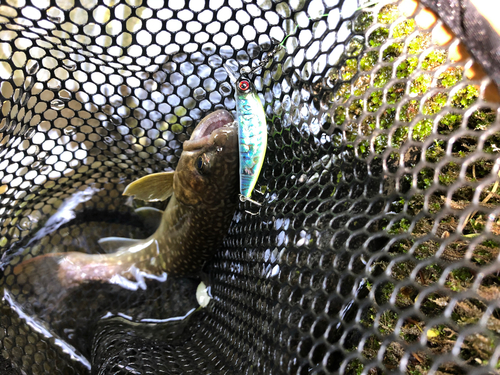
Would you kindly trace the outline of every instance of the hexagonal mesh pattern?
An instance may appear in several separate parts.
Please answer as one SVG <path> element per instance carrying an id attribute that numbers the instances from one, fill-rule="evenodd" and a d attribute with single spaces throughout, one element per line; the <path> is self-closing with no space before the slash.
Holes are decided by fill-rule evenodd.
<path id="1" fill-rule="evenodd" d="M 429 28 L 422 29 L 414 16 L 405 17 L 395 4 L 384 2 L 358 11 L 356 1 L 319 0 L 282 2 L 125 0 L 8 0 L 0 5 L 0 245 L 2 252 L 1 288 L 21 304 L 29 302 L 29 282 L 14 272 L 14 266 L 39 254 L 75 250 L 97 252 L 96 239 L 109 235 L 135 237 L 146 235 L 120 193 L 129 182 L 146 174 L 175 168 L 183 145 L 202 116 L 218 108 L 235 109 L 234 90 L 222 65 L 255 66 L 273 47 L 272 38 L 280 41 L 290 34 L 282 48 L 253 79 L 265 106 L 269 132 L 267 156 L 258 186 L 264 204 L 256 217 L 239 208 L 223 246 L 207 267 L 214 298 L 206 310 L 192 317 L 180 335 L 159 336 L 117 321 L 107 324 L 76 317 L 95 308 L 90 301 L 116 298 L 116 309 L 132 309 L 138 316 L 156 313 L 170 303 L 154 303 L 165 291 L 153 289 L 146 299 L 102 293 L 90 287 L 58 309 L 40 311 L 31 306 L 43 330 L 26 323 L 30 319 L 2 300 L 0 322 L 0 348 L 3 356 L 26 374 L 89 374 L 84 361 L 75 360 L 61 344 L 61 340 L 76 346 L 97 374 L 183 374 L 188 373 L 303 374 L 382 374 L 388 372 L 418 374 L 497 373 L 500 324 L 498 263 L 500 225 L 498 184 L 500 139 L 497 103 L 489 103 L 484 91 L 490 80 L 469 81 L 472 59 L 456 62 L 449 56 L 459 40 L 436 46 Z M 42 236 L 38 231 L 65 201 L 77 194 L 87 194 L 75 208 L 76 217 Z"/>

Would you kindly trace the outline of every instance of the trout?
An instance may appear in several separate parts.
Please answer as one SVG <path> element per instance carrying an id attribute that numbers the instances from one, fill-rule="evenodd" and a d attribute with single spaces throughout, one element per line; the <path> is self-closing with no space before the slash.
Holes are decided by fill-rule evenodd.
<path id="1" fill-rule="evenodd" d="M 184 142 L 182 153 L 175 171 L 152 174 L 133 182 L 125 188 L 123 194 L 147 201 L 161 201 L 171 198 L 164 212 L 151 208 L 143 208 L 136 211 L 151 225 L 157 227 L 156 231 L 146 239 L 135 240 L 127 238 L 111 237 L 101 239 L 99 243 L 107 254 L 87 254 L 75 252 L 47 254 L 25 261 L 14 268 L 14 274 L 35 269 L 42 259 L 57 263 L 57 278 L 62 287 L 69 288 L 91 281 L 97 281 L 118 284 L 131 289 L 145 288 L 145 278 L 158 279 L 167 275 L 182 276 L 195 276 L 201 269 L 204 263 L 211 258 L 226 234 L 238 203 L 239 178 L 238 129 L 231 114 L 224 110 L 217 110 L 204 118 L 197 126 L 188 141 Z"/>

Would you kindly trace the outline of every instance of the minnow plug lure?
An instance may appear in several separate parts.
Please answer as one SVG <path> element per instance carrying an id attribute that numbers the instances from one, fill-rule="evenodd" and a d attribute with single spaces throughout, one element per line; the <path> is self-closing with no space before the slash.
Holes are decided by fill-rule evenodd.
<path id="1" fill-rule="evenodd" d="M 250 198 L 255 186 L 261 171 L 267 147 L 267 128 L 265 111 L 260 99 L 248 75 L 254 73 L 266 65 L 268 62 L 283 46 L 280 44 L 275 46 L 273 50 L 265 56 L 255 68 L 243 67 L 240 71 L 241 76 L 237 79 L 231 68 L 226 64 L 223 65 L 235 87 L 235 93 L 239 139 L 240 175 L 240 199 L 242 202 L 249 201 L 261 207 L 261 204 L 255 201 Z"/>
<path id="2" fill-rule="evenodd" d="M 224 66 L 235 86 L 235 93 L 239 139 L 240 181 L 240 199 L 242 202 L 249 201 L 260 206 L 261 204 L 255 201 L 250 198 L 255 186 L 261 171 L 267 147 L 267 129 L 266 118 L 264 108 L 254 86 L 250 80 L 246 75 L 247 71 L 242 70 L 242 75 L 237 79 L 230 68 L 226 65 Z"/>

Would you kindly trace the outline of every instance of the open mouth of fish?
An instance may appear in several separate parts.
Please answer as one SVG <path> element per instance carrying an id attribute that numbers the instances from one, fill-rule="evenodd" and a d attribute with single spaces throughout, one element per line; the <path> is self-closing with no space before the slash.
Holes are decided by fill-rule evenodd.
<path id="1" fill-rule="evenodd" d="M 217 110 L 204 118 L 198 125 L 192 134 L 190 140 L 184 142 L 183 147 L 184 151 L 192 151 L 203 147 L 204 145 L 212 143 L 219 143 L 224 137 L 220 137 L 221 133 L 223 133 L 225 128 L 235 126 L 234 118 L 227 110 Z"/>

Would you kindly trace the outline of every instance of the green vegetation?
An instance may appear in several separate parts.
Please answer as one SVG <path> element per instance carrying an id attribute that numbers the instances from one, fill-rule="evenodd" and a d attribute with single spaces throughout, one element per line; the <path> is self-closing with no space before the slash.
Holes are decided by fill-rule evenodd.
<path id="1" fill-rule="evenodd" d="M 409 58 L 399 64 L 396 70 L 396 74 L 397 78 L 405 78 L 409 76 L 416 68 L 418 64 L 418 58 Z"/>
<path id="2" fill-rule="evenodd" d="M 374 86 L 379 88 L 384 86 L 389 80 L 391 76 L 392 71 L 392 67 L 382 67 L 376 74 L 374 80 Z"/>
<path id="3" fill-rule="evenodd" d="M 405 37 L 409 35 L 415 30 L 416 24 L 414 19 L 407 19 L 395 26 L 393 30 L 393 38 L 400 38 Z"/>
<path id="4" fill-rule="evenodd" d="M 344 65 L 341 70 L 341 76 L 342 80 L 346 81 L 351 79 L 357 72 L 357 60 L 355 59 L 349 59 L 345 61 Z"/>
<path id="5" fill-rule="evenodd" d="M 470 107 L 477 99 L 479 95 L 478 89 L 471 85 L 467 85 L 464 89 L 459 89 L 452 99 L 452 106 L 463 109 Z"/>
<path id="6" fill-rule="evenodd" d="M 383 50 L 382 55 L 382 61 L 387 62 L 391 62 L 395 60 L 396 58 L 400 56 L 403 51 L 404 44 L 402 43 L 393 43 Z"/>
<path id="7" fill-rule="evenodd" d="M 380 23 L 389 24 L 393 23 L 399 16 L 399 12 L 397 4 L 390 4 L 381 8 L 381 9 L 378 15 L 378 20 Z"/>
<path id="8" fill-rule="evenodd" d="M 380 27 L 376 29 L 369 35 L 368 42 L 371 47 L 377 47 L 383 44 L 387 39 L 389 34 L 389 30 L 386 28 Z"/>
<path id="9" fill-rule="evenodd" d="M 363 71 L 367 71 L 372 69 L 375 65 L 377 62 L 378 57 L 378 53 L 374 51 L 372 51 L 363 55 L 363 56 L 360 61 L 360 67 Z"/>
<path id="10" fill-rule="evenodd" d="M 422 95 L 423 94 L 427 91 L 430 86 L 432 81 L 432 77 L 430 75 L 426 74 L 422 74 L 413 80 L 410 87 L 410 92 L 414 94 Z"/>
<path id="11" fill-rule="evenodd" d="M 371 31 L 367 38 L 368 51 L 360 51 L 359 44 L 349 46 L 340 76 L 345 82 L 332 93 L 338 102 L 333 110 L 332 119 L 335 129 L 330 141 L 337 147 L 345 147 L 358 158 L 370 160 L 371 167 L 379 163 L 388 172 L 383 188 L 390 200 L 387 216 L 372 221 L 368 230 L 388 236 L 381 258 L 370 266 L 379 275 L 383 275 L 383 284 L 375 277 L 366 284 L 377 301 L 365 307 L 359 323 L 374 333 L 364 342 L 361 359 L 349 359 L 345 373 L 378 375 L 397 369 L 408 348 L 407 344 L 420 341 L 427 342 L 425 350 L 412 353 L 407 359 L 407 374 L 426 375 L 434 362 L 433 356 L 450 353 L 460 333 L 458 328 L 479 322 L 484 316 L 488 301 L 496 300 L 500 294 L 500 277 L 495 273 L 484 273 L 478 278 L 479 270 L 488 269 L 500 256 L 500 241 L 492 237 L 500 235 L 500 219 L 488 213 L 500 205 L 500 181 L 495 183 L 496 165 L 500 152 L 500 132 L 492 132 L 492 125 L 497 123 L 497 110 L 486 105 L 477 106 L 480 88 L 466 79 L 463 66 L 449 66 L 447 50 L 432 45 L 431 33 L 417 30 L 414 19 L 402 20 L 394 3 L 382 7 L 377 15 L 365 9 L 353 22 L 355 32 L 364 32 L 376 21 L 384 25 Z M 471 366 L 482 366 L 488 363 L 500 341 L 500 314 L 496 311 L 489 317 L 482 333 L 468 335 L 460 346 L 459 356 Z M 428 326 L 424 317 L 440 317 L 449 308 L 450 301 L 455 301 L 451 313 L 453 324 Z M 460 375 L 460 370 L 455 364 L 442 364 L 436 370 L 444 375 Z M 402 323 L 397 313 L 418 305 L 419 316 L 407 316 Z M 384 369 L 370 368 L 366 365 L 376 357 L 383 358 Z M 422 294 L 426 287 L 440 283 L 440 293 Z M 480 298 L 459 297 L 474 287 Z M 344 172 L 339 172 L 334 179 L 339 184 L 346 181 Z M 473 199 L 481 201 L 477 211 L 469 209 Z M 394 334 L 401 338 L 384 344 L 384 339 Z M 486 230 L 490 232 L 487 241 L 478 236 Z M 396 40 L 387 43 L 389 35 Z M 480 146 L 485 153 L 476 153 Z"/>

